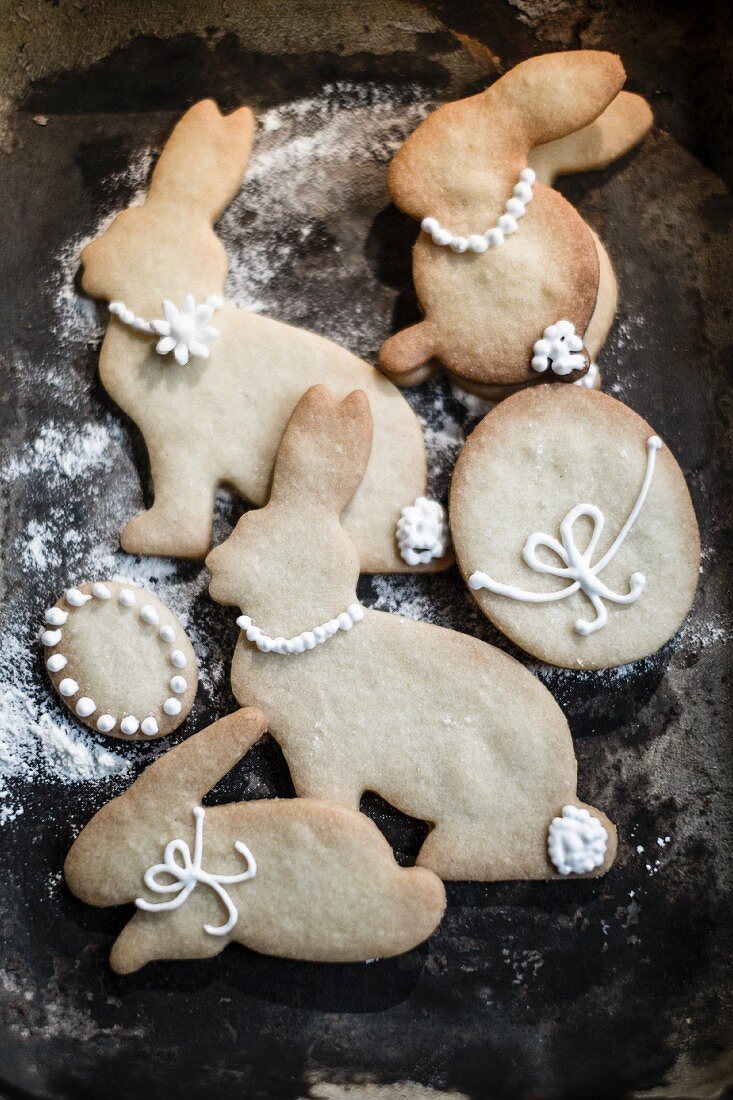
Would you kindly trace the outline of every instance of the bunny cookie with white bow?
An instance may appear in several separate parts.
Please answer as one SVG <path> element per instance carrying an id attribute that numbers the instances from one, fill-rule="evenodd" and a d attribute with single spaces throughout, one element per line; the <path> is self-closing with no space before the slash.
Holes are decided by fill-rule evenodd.
<path id="1" fill-rule="evenodd" d="M 471 434 L 458 459 L 452 480 L 450 514 L 458 564 L 481 609 L 509 638 L 543 661 L 572 668 L 602 668 L 628 663 L 653 653 L 677 631 L 691 606 L 699 576 L 700 542 L 696 517 L 682 471 L 667 446 L 640 416 L 608 395 L 571 386 L 535 387 L 513 396 L 492 410 Z"/>
<path id="2" fill-rule="evenodd" d="M 223 302 L 227 255 L 212 226 L 241 185 L 253 140 L 254 116 L 246 107 L 224 117 L 212 101 L 201 101 L 185 113 L 168 140 L 153 171 L 146 201 L 121 212 L 104 232 L 83 250 L 83 288 L 94 297 L 109 300 L 112 314 L 101 351 L 100 376 L 106 391 L 138 426 L 148 447 L 154 491 L 154 505 L 128 522 L 120 539 L 126 552 L 200 558 L 210 549 L 214 495 L 219 484 L 230 484 L 250 503 L 261 505 L 267 499 L 277 445 L 296 402 L 311 385 L 322 382 L 342 397 L 358 386 L 367 393 L 375 424 L 375 441 L 367 474 L 343 520 L 358 546 L 363 571 L 405 572 L 418 568 L 442 568 L 447 564 L 445 539 L 414 547 L 420 561 L 409 563 L 397 542 L 396 527 L 402 510 L 426 493 L 427 468 L 423 437 L 418 420 L 402 396 L 381 373 L 330 340 Z"/>
<path id="3" fill-rule="evenodd" d="M 585 375 L 603 344 L 616 312 L 616 285 L 608 256 L 596 235 L 567 200 L 550 186 L 556 174 L 606 166 L 638 143 L 652 124 L 651 112 L 644 99 L 621 91 L 626 75 L 618 56 L 598 51 L 572 51 L 534 57 L 516 66 L 482 93 L 441 107 L 425 119 L 393 158 L 387 183 L 394 204 L 422 222 L 413 254 L 413 281 L 425 315 L 422 321 L 388 339 L 380 351 L 380 365 L 391 379 L 406 386 L 423 380 L 440 364 L 465 387 L 489 399 L 501 399 L 520 387 L 549 378 L 575 382 Z"/>
<path id="4" fill-rule="evenodd" d="M 158 759 L 124 793 L 103 807 L 77 837 L 65 862 L 66 884 L 79 899 L 93 906 L 137 905 L 137 911 L 114 942 L 110 962 L 116 972 L 127 975 L 153 960 L 212 958 L 233 941 L 257 952 L 310 961 L 349 962 L 400 954 L 416 946 L 434 932 L 445 908 L 445 892 L 439 879 L 426 869 L 398 867 L 386 840 L 368 817 L 335 804 L 303 799 L 272 799 L 202 807 L 203 797 L 245 754 L 266 728 L 265 716 L 256 709 L 238 711 L 193 736 Z"/>
<path id="5" fill-rule="evenodd" d="M 228 540 L 209 554 L 210 592 L 218 602 L 242 608 L 241 633 L 232 664 L 232 689 L 241 705 L 262 707 L 289 766 L 297 795 L 336 801 L 357 810 L 364 790 L 373 790 L 403 812 L 433 823 L 417 861 L 447 879 L 543 879 L 570 873 L 604 873 L 615 859 L 615 828 L 602 813 L 579 802 L 576 791 L 576 762 L 567 721 L 549 691 L 517 661 L 488 644 L 451 630 L 363 608 L 356 599 L 359 552 L 339 519 L 366 470 L 373 436 L 369 403 L 364 393 L 354 392 L 339 403 L 322 387 L 314 387 L 297 404 L 278 450 L 269 504 L 244 515 Z"/>

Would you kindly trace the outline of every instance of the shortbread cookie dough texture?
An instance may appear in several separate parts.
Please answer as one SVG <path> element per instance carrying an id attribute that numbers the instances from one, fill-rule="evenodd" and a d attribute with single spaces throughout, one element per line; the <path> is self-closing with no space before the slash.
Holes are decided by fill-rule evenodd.
<path id="1" fill-rule="evenodd" d="M 198 684 L 197 658 L 181 623 L 159 599 L 135 585 L 106 580 L 69 587 L 62 598 L 46 610 L 41 635 L 46 669 L 55 690 L 74 717 L 98 732 L 126 740 L 148 740 L 167 736 L 183 722 L 192 707 Z"/>
<path id="2" fill-rule="evenodd" d="M 392 336 L 381 348 L 380 366 L 393 380 L 406 386 L 421 381 L 441 365 L 467 388 L 489 399 L 501 399 L 520 387 L 542 379 L 578 380 L 597 356 L 612 322 L 616 305 L 616 285 L 608 256 L 595 234 L 569 202 L 549 185 L 557 173 L 605 166 L 639 142 L 652 123 L 651 112 L 642 98 L 621 91 L 626 75 L 618 56 L 598 51 L 572 51 L 536 57 L 519 64 L 481 94 L 439 107 L 416 129 L 393 159 L 387 181 L 394 204 L 422 222 L 413 253 L 413 281 L 425 315 L 421 322 Z"/>
<path id="3" fill-rule="evenodd" d="M 122 930 L 111 951 L 111 966 L 125 975 L 153 960 L 210 958 L 235 941 L 261 953 L 316 962 L 361 962 L 410 950 L 435 931 L 445 907 L 445 891 L 439 879 L 426 869 L 398 867 L 386 839 L 365 815 L 331 803 L 302 799 L 259 800 L 203 807 L 204 796 L 245 754 L 266 729 L 266 717 L 255 708 L 234 713 L 188 739 L 159 758 L 123 794 L 102 808 L 82 831 L 70 851 L 64 867 L 68 888 L 81 900 L 93 906 L 137 905 L 137 912 Z"/>
<path id="4" fill-rule="evenodd" d="M 228 540 L 209 555 L 210 591 L 215 600 L 242 609 L 240 637 L 232 665 L 232 690 L 242 706 L 260 706 L 268 715 L 269 731 L 282 747 L 298 796 L 337 801 L 357 811 L 363 791 L 373 790 L 403 812 L 434 824 L 416 861 L 446 879 L 546 879 L 570 873 L 602 874 L 612 865 L 616 849 L 615 828 L 601 812 L 578 801 L 576 760 L 567 721 L 549 691 L 518 662 L 490 645 L 454 631 L 361 607 L 356 596 L 359 553 L 339 518 L 366 470 L 371 442 L 371 417 L 368 398 L 358 391 L 338 402 L 322 387 L 314 387 L 299 401 L 280 444 L 268 506 L 245 514 Z M 586 810 L 589 817 L 556 824 L 567 812 Z M 582 859 L 561 858 L 562 851 L 574 845 Z"/>
<path id="5" fill-rule="evenodd" d="M 403 397 L 380 372 L 328 339 L 254 313 L 244 312 L 223 300 L 228 260 L 212 226 L 241 185 L 253 141 L 254 117 L 247 107 L 223 117 L 212 101 L 201 101 L 178 122 L 153 171 L 146 201 L 121 212 L 103 234 L 84 249 L 82 284 L 87 293 L 110 302 L 111 317 L 100 355 L 100 376 L 106 391 L 141 430 L 149 453 L 154 495 L 152 507 L 129 520 L 121 535 L 122 547 L 129 553 L 204 558 L 211 545 L 214 497 L 219 484 L 229 484 L 251 504 L 262 505 L 267 499 L 277 446 L 296 402 L 311 385 L 322 382 L 342 397 L 358 386 L 367 393 L 374 420 L 374 444 L 367 474 L 343 519 L 358 547 L 363 572 L 404 572 L 445 568 L 445 544 L 434 538 L 418 565 L 408 563 L 396 539 L 401 511 L 426 493 L 427 469 L 423 436 L 418 420 Z"/>
<path id="6" fill-rule="evenodd" d="M 451 489 L 450 517 L 460 569 L 482 611 L 514 642 L 543 661 L 571 668 L 603 668 L 629 663 L 655 651 L 677 632 L 692 603 L 699 575 L 700 541 L 695 514 L 683 473 L 668 447 L 649 424 L 626 406 L 607 395 L 570 386 L 536 387 L 511 397 L 489 413 L 470 436 L 456 464 Z"/>

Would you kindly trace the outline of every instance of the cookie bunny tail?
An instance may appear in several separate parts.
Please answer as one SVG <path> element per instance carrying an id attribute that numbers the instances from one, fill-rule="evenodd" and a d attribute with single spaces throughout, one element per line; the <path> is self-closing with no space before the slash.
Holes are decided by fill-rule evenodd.
<path id="1" fill-rule="evenodd" d="M 605 168 L 627 153 L 643 139 L 653 123 L 652 109 L 643 97 L 622 90 L 611 103 L 592 123 L 564 137 L 536 147 L 530 152 L 529 165 L 535 172 L 538 182 L 551 186 L 558 176 Z"/>
<path id="2" fill-rule="evenodd" d="M 189 208 L 198 215 L 205 215 L 213 224 L 240 188 L 252 149 L 255 123 L 252 111 L 245 106 L 224 117 L 215 102 L 209 99 L 198 102 L 186 112 L 175 127 L 163 150 L 152 174 L 148 202 L 161 202 Z"/>
<path id="3" fill-rule="evenodd" d="M 435 339 L 433 329 L 429 322 L 423 321 L 397 333 L 384 342 L 379 353 L 379 365 L 383 372 L 396 384 L 402 386 L 410 386 L 420 383 L 435 373 L 438 364 L 433 360 L 436 354 Z"/>
<path id="4" fill-rule="evenodd" d="M 372 443 L 372 417 L 368 399 L 364 391 L 356 390 L 340 401 L 336 400 L 325 386 L 318 385 L 308 390 L 295 407 L 284 433 L 279 447 L 273 477 L 271 500 L 274 504 L 292 505 L 300 512 L 304 504 L 318 506 L 340 517 L 362 481 L 370 455 Z"/>
<path id="5" fill-rule="evenodd" d="M 128 881 L 122 871 L 110 874 L 114 853 L 110 848 L 110 836 L 126 837 L 131 820 L 148 821 L 154 834 L 156 825 L 180 807 L 187 821 L 193 806 L 200 804 L 206 794 L 223 778 L 265 731 L 267 724 L 264 714 L 258 708 L 246 708 L 229 715 L 172 749 L 150 765 L 125 793 L 114 799 L 100 810 L 78 836 L 67 857 L 64 868 L 66 882 L 73 894 L 88 904 L 99 906 L 117 905 L 134 900 L 139 892 L 139 869 L 135 866 L 134 875 Z M 157 838 L 151 849 L 151 863 L 158 850 Z"/>

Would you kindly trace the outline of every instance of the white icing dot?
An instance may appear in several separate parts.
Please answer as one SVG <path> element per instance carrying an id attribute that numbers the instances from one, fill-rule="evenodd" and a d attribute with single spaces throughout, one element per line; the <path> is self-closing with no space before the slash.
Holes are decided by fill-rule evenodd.
<path id="1" fill-rule="evenodd" d="M 61 626 L 65 624 L 68 618 L 68 613 L 56 606 L 54 606 L 46 610 L 44 618 L 47 623 L 54 626 Z"/>
<path id="2" fill-rule="evenodd" d="M 55 630 L 45 630 L 41 635 L 41 641 L 44 646 L 48 647 L 52 647 L 58 644 L 61 640 L 63 635 L 61 629 Z"/>
<path id="3" fill-rule="evenodd" d="M 524 182 L 532 186 L 536 181 L 536 175 L 533 169 L 526 167 L 520 173 L 520 181 Z"/>
<path id="4" fill-rule="evenodd" d="M 339 614 L 337 621 L 339 628 L 346 631 L 351 629 L 353 626 L 353 622 L 350 616 L 346 611 Z"/>
<path id="5" fill-rule="evenodd" d="M 518 226 L 516 219 L 510 214 L 504 213 L 498 220 L 498 226 L 505 236 L 517 232 Z"/>
<path id="6" fill-rule="evenodd" d="M 102 714 L 97 721 L 97 729 L 101 732 L 106 733 L 111 731 L 116 726 L 116 720 L 111 714 Z"/>
<path id="7" fill-rule="evenodd" d="M 187 664 L 187 659 L 182 650 L 176 649 L 170 653 L 170 662 L 177 668 L 184 668 Z"/>
<path id="8" fill-rule="evenodd" d="M 126 607 L 130 607 L 134 605 L 136 601 L 135 593 L 130 588 L 123 588 L 119 593 L 118 600 L 121 605 Z"/>
<path id="9" fill-rule="evenodd" d="M 96 709 L 96 705 L 93 699 L 82 696 L 77 702 L 75 708 L 76 713 L 81 717 L 87 717 L 93 713 Z"/>
<path id="10" fill-rule="evenodd" d="M 468 250 L 477 254 L 482 254 L 488 249 L 488 243 L 484 235 L 472 234 L 468 239 Z"/>
<path id="11" fill-rule="evenodd" d="M 175 631 L 169 624 L 163 624 L 159 630 L 159 636 L 164 642 L 171 643 L 175 640 Z"/>
<path id="12" fill-rule="evenodd" d="M 499 227 L 494 227 L 485 234 L 489 247 L 497 247 L 503 243 L 504 237 L 503 231 Z"/>
<path id="13" fill-rule="evenodd" d="M 92 592 L 95 597 L 104 600 L 111 599 L 111 593 L 108 587 L 100 582 L 95 582 L 92 587 Z"/>
<path id="14" fill-rule="evenodd" d="M 155 736 L 159 731 L 158 725 L 155 719 L 151 716 L 144 719 L 141 723 L 140 728 L 143 734 L 147 736 Z"/>
<path id="15" fill-rule="evenodd" d="M 188 684 L 186 680 L 183 676 L 175 675 L 170 680 L 170 689 L 177 694 L 182 694 L 186 692 Z"/>
<path id="16" fill-rule="evenodd" d="M 166 699 L 163 705 L 164 714 L 171 716 L 177 716 L 182 711 L 182 706 L 179 700 L 171 697 L 171 698 Z"/>
<path id="17" fill-rule="evenodd" d="M 51 656 L 47 662 L 46 666 L 49 672 L 54 673 L 61 671 L 67 664 L 67 659 L 63 654 L 57 653 Z"/>
<path id="18" fill-rule="evenodd" d="M 121 731 L 126 735 L 133 735 L 139 730 L 139 721 L 133 716 L 126 716 L 121 720 L 120 727 Z"/>
<path id="19" fill-rule="evenodd" d="M 516 197 L 511 197 L 505 205 L 505 213 L 519 219 L 525 214 L 525 205 L 523 201 Z"/>
<path id="20" fill-rule="evenodd" d="M 86 603 L 92 598 L 90 594 L 83 593 L 77 588 L 70 588 L 65 593 L 65 597 L 70 606 L 79 607 Z"/>
<path id="21" fill-rule="evenodd" d="M 77 682 L 71 678 L 65 678 L 60 681 L 58 688 L 59 692 L 65 699 L 75 694 L 79 690 L 79 686 Z"/>
<path id="22" fill-rule="evenodd" d="M 155 608 L 151 605 L 147 604 L 142 607 L 140 611 L 140 617 L 143 622 L 154 626 L 158 624 L 159 620 L 159 615 Z"/>

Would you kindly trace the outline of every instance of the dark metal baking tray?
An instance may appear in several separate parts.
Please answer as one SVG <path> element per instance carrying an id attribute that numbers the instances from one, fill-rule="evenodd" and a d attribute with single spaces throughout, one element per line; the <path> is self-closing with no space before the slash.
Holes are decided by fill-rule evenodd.
<path id="1" fill-rule="evenodd" d="M 220 226 L 234 269 L 229 291 L 235 300 L 331 336 L 374 363 L 383 337 L 417 316 L 408 257 L 417 226 L 389 205 L 384 178 L 389 156 L 429 106 L 479 89 L 499 71 L 536 52 L 584 46 L 617 50 L 627 66 L 630 88 L 648 96 L 658 122 L 643 147 L 605 171 L 558 184 L 607 244 L 621 286 L 618 316 L 602 358 L 606 389 L 648 418 L 682 462 L 698 514 L 705 552 L 694 612 L 675 641 L 647 660 L 614 672 L 575 674 L 530 664 L 566 709 L 575 738 L 582 795 L 618 822 L 621 841 L 618 863 L 602 881 L 450 886 L 446 919 L 430 942 L 405 957 L 364 966 L 317 966 L 269 959 L 232 947 L 214 961 L 152 965 L 130 978 L 115 977 L 106 964 L 108 948 L 128 914 L 89 909 L 68 895 L 59 874 L 76 830 L 162 747 L 110 746 L 132 760 L 128 776 L 68 783 L 44 756 L 9 780 L 2 793 L 9 812 L 0 834 L 0 1096 L 64 1099 L 340 1097 L 415 1097 L 419 1085 L 472 1098 L 618 1097 L 672 1083 L 665 1096 L 722 1096 L 733 1079 L 731 990 L 730 511 L 731 310 L 729 144 L 730 31 L 726 5 L 460 2 L 423 7 L 391 0 L 310 4 L 176 4 L 142 16 L 114 4 L 6 6 L 19 78 L 0 166 L 1 371 L 3 676 L 0 694 L 15 690 L 23 661 L 31 661 L 27 737 L 43 709 L 63 721 L 47 691 L 34 637 L 42 610 L 70 580 L 84 580 L 104 561 L 145 580 L 190 618 L 206 670 L 196 707 L 174 741 L 234 708 L 226 667 L 236 636 L 233 613 L 209 601 L 199 564 L 147 563 L 116 553 L 120 521 L 139 507 L 146 460 L 140 437 L 104 394 L 95 374 L 100 322 L 73 280 L 78 242 L 134 197 L 177 114 L 196 99 L 212 94 L 227 110 L 248 103 L 261 115 L 256 168 Z M 361 579 L 362 599 L 457 628 L 509 648 L 477 611 L 455 570 L 439 577 Z M 483 410 L 440 379 L 407 393 L 426 425 L 435 491 L 445 495 L 454 454 Z M 279 748 L 267 738 L 214 792 L 221 799 L 293 793 Z M 405 862 L 413 858 L 426 829 L 371 797 L 365 802 Z M 242 506 L 224 495 L 217 506 L 217 535 L 223 538 Z"/>

